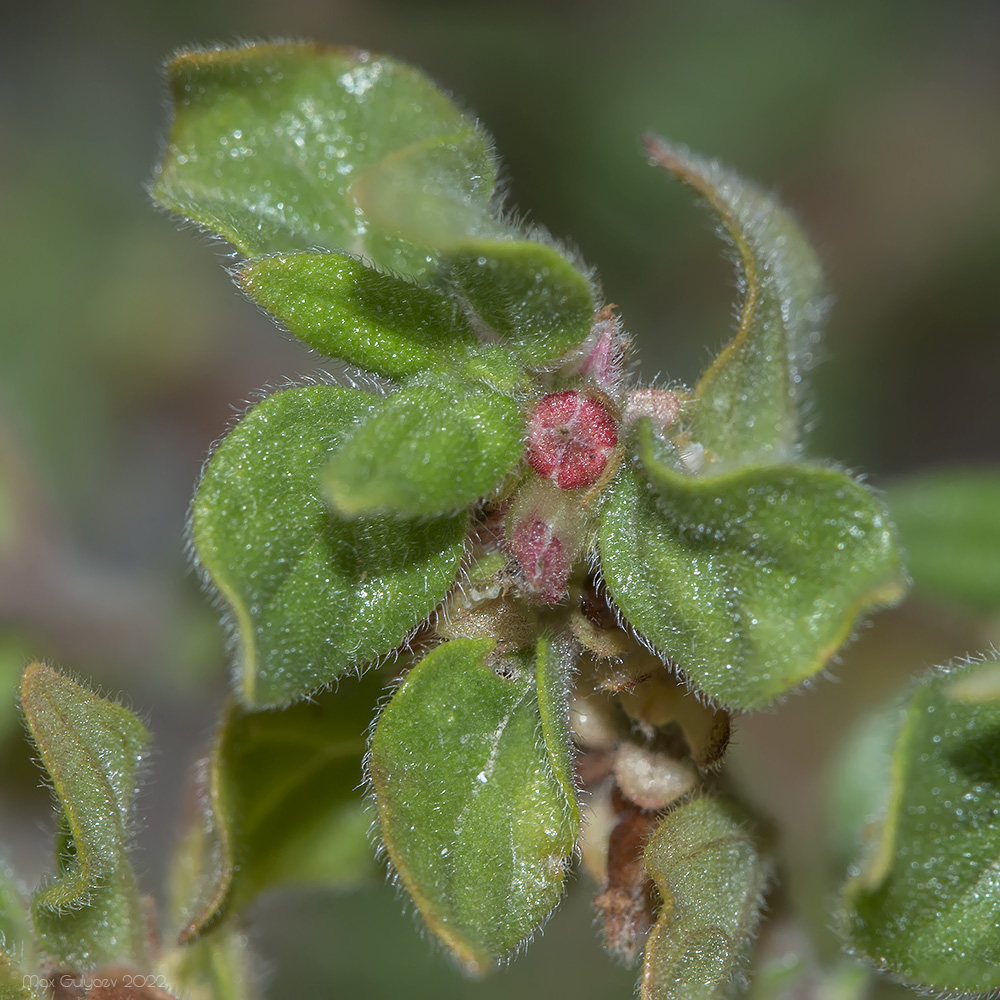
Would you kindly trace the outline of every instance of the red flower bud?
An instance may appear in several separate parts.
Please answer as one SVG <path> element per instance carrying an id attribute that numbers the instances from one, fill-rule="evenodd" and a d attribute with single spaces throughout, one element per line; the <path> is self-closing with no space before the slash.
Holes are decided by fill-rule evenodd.
<path id="1" fill-rule="evenodd" d="M 617 421 L 600 401 L 576 390 L 566 390 L 544 396 L 530 413 L 527 446 L 527 461 L 539 475 L 552 481 L 561 489 L 575 489 L 593 485 L 601 476 L 618 442 Z"/>

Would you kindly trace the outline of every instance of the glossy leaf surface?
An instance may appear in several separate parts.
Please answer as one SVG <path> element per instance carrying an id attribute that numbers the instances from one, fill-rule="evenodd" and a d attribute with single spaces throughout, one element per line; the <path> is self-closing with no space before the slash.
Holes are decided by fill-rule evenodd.
<path id="1" fill-rule="evenodd" d="M 345 678 L 336 690 L 277 711 L 249 712 L 233 702 L 224 713 L 210 762 L 204 836 L 203 843 L 190 845 L 196 856 L 197 875 L 188 881 L 195 896 L 188 904 L 182 935 L 185 939 L 202 933 L 223 917 L 240 912 L 262 892 L 273 887 L 295 886 L 345 888 L 359 885 L 373 876 L 376 869 L 367 835 L 370 821 L 356 792 L 362 780 L 361 760 L 365 749 L 365 735 L 385 680 L 373 673 L 362 679 Z"/>
<path id="2" fill-rule="evenodd" d="M 192 529 L 198 557 L 231 608 L 239 639 L 238 693 L 251 707 L 288 703 L 391 651 L 441 600 L 456 577 L 467 515 L 419 521 L 337 517 L 326 504 L 318 477 L 355 424 L 378 407 L 381 398 L 359 391 L 319 385 L 278 392 L 253 408 L 228 435 L 208 463 L 192 508 Z"/>
<path id="3" fill-rule="evenodd" d="M 929 596 L 980 613 L 996 613 L 1000 608 L 1000 486 L 1000 472 L 988 469 L 934 471 L 900 483 L 889 494 L 889 506 L 897 523 L 916 590 Z"/>
<path id="4" fill-rule="evenodd" d="M 60 807 L 60 826 L 57 838 L 58 875 L 38 890 L 32 901 L 33 926 L 40 950 L 57 963 L 85 970 L 107 962 L 131 960 L 140 966 L 145 954 L 146 927 L 135 876 L 127 855 L 132 825 L 132 803 L 139 767 L 148 742 L 147 730 L 136 716 L 121 705 L 99 698 L 64 675 L 36 662 L 26 669 L 21 683 L 21 702 L 27 726 Z"/>
<path id="5" fill-rule="evenodd" d="M 494 187 L 495 167 L 487 138 L 423 75 L 405 65 L 360 51 L 291 44 L 266 44 L 179 54 L 167 67 L 175 114 L 165 156 L 152 188 L 159 203 L 220 235 L 247 255 L 318 248 L 364 255 L 396 273 L 420 274 L 428 270 L 427 249 L 435 239 L 476 234 L 478 220 L 485 218 Z M 428 199 L 415 219 L 411 198 Z"/>
<path id="6" fill-rule="evenodd" d="M 458 289 L 467 299 L 481 320 L 528 364 L 541 364 L 555 359 L 583 341 L 590 332 L 594 311 L 594 303 L 587 276 L 553 247 L 533 241 L 494 241 L 467 242 L 449 258 Z"/>
<path id="7" fill-rule="evenodd" d="M 580 816 L 565 770 L 566 749 L 553 751 L 542 738 L 554 729 L 540 715 L 533 658 L 502 661 L 510 676 L 497 674 L 486 661 L 493 646 L 492 640 L 456 639 L 437 648 L 412 669 L 379 718 L 371 743 L 370 769 L 385 845 L 392 863 L 428 925 L 469 972 L 484 973 L 527 941 L 559 900 Z M 539 660 L 543 673 L 551 669 L 551 661 L 545 653 Z"/>
<path id="8" fill-rule="evenodd" d="M 663 903 L 647 942 L 640 985 L 640 1000 L 713 1000 L 727 996 L 729 987 L 746 962 L 752 935 L 757 925 L 766 879 L 766 868 L 734 807 L 718 799 L 700 798 L 677 807 L 659 824 L 644 852 L 644 865 L 654 880 Z"/>
<path id="9" fill-rule="evenodd" d="M 654 137 L 647 137 L 646 146 L 652 161 L 678 177 L 705 198 L 732 241 L 738 257 L 742 295 L 736 335 L 707 370 L 695 389 L 696 404 L 691 413 L 691 434 L 706 450 L 706 457 L 724 467 L 792 456 L 799 439 L 799 403 L 804 373 L 813 361 L 824 311 L 819 261 L 798 225 L 786 210 L 759 188 L 719 165 Z"/>
<path id="10" fill-rule="evenodd" d="M 238 270 L 237 281 L 245 292 L 282 322 L 290 331 L 324 355 L 339 358 L 397 380 L 432 367 L 440 367 L 461 348 L 479 344 L 456 299 L 437 291 L 417 286 L 394 275 L 381 273 L 346 255 L 333 253 L 292 253 L 253 258 Z"/>
<path id="11" fill-rule="evenodd" d="M 508 396 L 461 378 L 442 374 L 434 376 L 428 384 L 415 384 L 390 395 L 353 430 L 323 471 L 323 484 L 335 510 L 346 517 L 387 512 L 408 515 L 432 515 L 453 513 L 493 494 L 523 453 L 524 420 L 519 404 Z"/>
<path id="12" fill-rule="evenodd" d="M 669 454 L 643 420 L 637 436 L 641 472 L 625 468 L 610 489 L 601 513 L 600 546 L 603 572 L 612 595 L 626 617 L 657 650 L 676 664 L 696 687 L 728 709 L 758 709 L 821 670 L 848 635 L 860 611 L 896 600 L 902 592 L 900 560 L 893 529 L 882 506 L 864 487 L 836 470 L 806 465 L 751 466 L 720 475 L 691 477 L 670 467 Z"/>
<path id="13" fill-rule="evenodd" d="M 854 949 L 910 984 L 938 993 L 984 994 L 1000 989 L 1000 879 L 997 872 L 1000 853 L 1000 665 L 995 659 L 932 675 L 919 686 L 910 701 L 893 750 L 890 787 L 886 791 L 887 802 L 878 832 L 862 865 L 856 870 L 845 889 L 845 930 Z"/>

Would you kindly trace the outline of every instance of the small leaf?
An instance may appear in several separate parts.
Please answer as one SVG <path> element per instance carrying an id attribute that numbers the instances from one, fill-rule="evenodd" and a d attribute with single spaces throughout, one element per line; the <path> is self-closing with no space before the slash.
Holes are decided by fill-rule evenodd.
<path id="1" fill-rule="evenodd" d="M 463 377 L 491 388 L 506 395 L 522 395 L 527 378 L 524 368 L 512 354 L 501 345 L 494 344 L 475 347 L 458 356 L 456 360 L 456 369 Z"/>
<path id="2" fill-rule="evenodd" d="M 323 484 L 335 510 L 345 517 L 386 512 L 408 515 L 435 515 L 455 512 L 493 494 L 506 475 L 519 463 L 523 450 L 524 418 L 516 401 L 487 387 L 442 374 L 433 376 L 431 384 L 414 384 L 388 396 L 347 438 L 323 471 Z"/>
<path id="3" fill-rule="evenodd" d="M 359 682 L 345 678 L 338 690 L 278 711 L 248 712 L 233 702 L 224 713 L 210 762 L 204 835 L 196 829 L 188 850 L 196 871 L 182 880 L 194 890 L 181 936 L 185 940 L 202 934 L 223 918 L 242 912 L 260 893 L 270 888 L 294 885 L 339 888 L 355 887 L 372 877 L 374 866 L 367 835 L 370 822 L 356 791 L 361 781 L 365 737 L 383 681 L 372 673 Z"/>
<path id="4" fill-rule="evenodd" d="M 666 816 L 651 838 L 644 852 L 644 864 L 655 882 L 663 903 L 647 942 L 640 985 L 640 1000 L 714 1000 L 728 995 L 728 987 L 741 974 L 758 921 L 767 871 L 734 807 L 718 799 L 702 798 L 681 805 Z"/>
<path id="5" fill-rule="evenodd" d="M 166 152 L 152 188 L 158 202 L 222 236 L 246 255 L 318 248 L 368 256 L 380 267 L 399 273 L 425 273 L 429 268 L 427 249 L 397 235 L 400 229 L 413 227 L 412 213 L 396 218 L 404 192 L 427 190 L 440 216 L 474 234 L 470 218 L 486 217 L 496 175 L 488 138 L 421 74 L 402 64 L 360 51 L 291 44 L 267 44 L 180 54 L 168 64 L 168 78 L 174 103 L 174 119 Z M 376 211 L 378 223 L 370 223 L 355 196 L 355 184 Z"/>
<path id="6" fill-rule="evenodd" d="M 293 701 L 390 652 L 440 601 L 455 580 L 462 552 L 467 513 L 419 522 L 379 519 L 340 519 L 325 504 L 318 476 L 355 424 L 378 407 L 381 398 L 359 391 L 319 385 L 278 392 L 253 408 L 232 431 L 209 461 L 192 508 L 192 532 L 200 561 L 232 609 L 240 641 L 238 693 L 248 706 L 269 706 Z"/>
<path id="7" fill-rule="evenodd" d="M 37 891 L 32 902 L 32 917 L 39 948 L 57 964 L 87 970 L 104 963 L 130 960 L 141 968 L 145 954 L 145 923 L 136 880 L 127 856 L 132 820 L 132 802 L 139 767 L 149 738 L 143 723 L 125 707 L 97 697 L 68 678 L 37 662 L 25 669 L 21 686 L 21 703 L 28 728 L 61 810 L 57 877 Z"/>
<path id="8" fill-rule="evenodd" d="M 572 757 L 572 737 L 569 720 L 569 679 L 571 667 L 575 660 L 574 651 L 567 643 L 542 636 L 536 645 L 536 697 L 541 725 L 542 740 L 547 751 L 552 774 L 562 787 L 566 817 L 572 829 L 577 830 L 580 825 L 580 813 Z"/>
<path id="9" fill-rule="evenodd" d="M 536 673 L 524 660 L 503 660 L 504 675 L 498 675 L 486 662 L 493 640 L 457 639 L 439 646 L 412 669 L 379 718 L 372 739 L 369 765 L 387 854 L 425 920 L 468 972 L 484 973 L 527 941 L 559 900 L 577 832 L 578 814 L 574 795 L 568 787 L 561 750 L 540 742 L 540 732 L 556 732 L 553 720 L 543 724 L 536 695 Z M 542 652 L 543 674 L 552 669 L 548 653 Z"/>
<path id="10" fill-rule="evenodd" d="M 745 710 L 762 707 L 821 670 L 848 636 L 857 616 L 868 607 L 895 602 L 902 592 L 900 559 L 891 523 L 880 503 L 861 485 L 834 469 L 803 465 L 750 466 L 720 475 L 691 477 L 670 468 L 647 419 L 639 423 L 638 450 L 645 478 L 626 468 L 609 490 L 601 512 L 600 550 L 604 575 L 613 597 L 630 623 L 663 655 L 670 658 L 697 688 L 728 709 Z"/>
<path id="11" fill-rule="evenodd" d="M 479 343 L 455 299 L 434 290 L 418 287 L 396 276 L 381 273 L 346 255 L 333 253 L 291 253 L 252 258 L 237 271 L 237 280 L 244 291 L 308 344 L 327 356 L 339 358 L 391 378 L 402 378 L 433 367 L 442 367 L 459 348 L 471 348 Z"/>
<path id="12" fill-rule="evenodd" d="M 930 676 L 920 684 L 909 703 L 893 750 L 890 787 L 880 828 L 862 865 L 855 869 L 844 890 L 845 928 L 851 946 L 878 966 L 910 984 L 935 993 L 987 994 L 1000 990 L 1000 876 L 1000 663 L 995 659 Z"/>
<path id="13" fill-rule="evenodd" d="M 467 299 L 482 321 L 528 364 L 541 364 L 556 359 L 587 338 L 594 320 L 594 302 L 587 276 L 553 247 L 533 241 L 496 241 L 469 241 L 449 257 L 458 289 Z"/>
<path id="14" fill-rule="evenodd" d="M 704 446 L 708 459 L 725 466 L 791 457 L 796 453 L 800 430 L 799 406 L 803 388 L 803 374 L 813 362 L 825 309 L 821 291 L 821 270 L 816 256 L 795 220 L 773 198 L 715 162 L 703 160 L 680 146 L 671 146 L 656 137 L 646 137 L 646 147 L 653 162 L 674 174 L 704 197 L 727 231 L 738 255 L 742 298 L 736 335 L 708 369 L 695 389 L 696 404 L 690 414 L 692 439 Z"/>
<path id="15" fill-rule="evenodd" d="M 889 506 L 897 523 L 916 591 L 978 613 L 995 614 L 1000 608 L 1000 533 L 1000 472 L 993 469 L 949 470 L 921 474 L 897 485 L 889 494 Z"/>

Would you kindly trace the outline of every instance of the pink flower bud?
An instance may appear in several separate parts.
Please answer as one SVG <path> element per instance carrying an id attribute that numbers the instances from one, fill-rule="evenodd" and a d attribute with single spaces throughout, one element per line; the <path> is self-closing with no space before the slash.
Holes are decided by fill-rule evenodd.
<path id="1" fill-rule="evenodd" d="M 566 596 L 570 574 L 581 551 L 586 532 L 586 517 L 580 505 L 578 496 L 561 490 L 550 481 L 529 475 L 511 504 L 506 524 L 508 548 L 521 568 L 526 591 L 543 604 L 555 604 Z"/>
<path id="2" fill-rule="evenodd" d="M 613 311 L 614 306 L 606 306 L 596 316 L 589 336 L 580 347 L 578 359 L 567 366 L 567 373 L 591 379 L 602 390 L 615 394 L 622 377 L 623 361 L 627 340 Z"/>
<path id="3" fill-rule="evenodd" d="M 571 553 L 554 534 L 552 525 L 539 516 L 525 518 L 514 527 L 511 540 L 511 548 L 524 573 L 527 583 L 543 602 L 549 604 L 557 603 L 565 594 L 571 565 Z"/>
<path id="4" fill-rule="evenodd" d="M 593 485 L 601 476 L 618 442 L 617 422 L 606 406 L 598 400 L 576 390 L 566 390 L 544 396 L 530 413 L 527 446 L 527 461 L 539 475 L 552 481 L 562 490 L 575 489 Z"/>

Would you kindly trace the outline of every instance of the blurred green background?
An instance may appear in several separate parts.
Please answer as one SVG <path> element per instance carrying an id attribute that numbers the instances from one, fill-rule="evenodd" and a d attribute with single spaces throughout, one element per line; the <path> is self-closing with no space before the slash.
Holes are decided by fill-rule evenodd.
<path id="1" fill-rule="evenodd" d="M 1000 308 L 1000 4 L 896 1 L 823 3 L 456 2 L 193 0 L 157 3 L 20 4 L 0 21 L 0 682 L 0 852 L 32 880 L 48 866 L 48 804 L 17 724 L 13 695 L 24 657 L 46 658 L 127 697 L 149 720 L 157 740 L 143 805 L 140 870 L 151 891 L 158 888 L 189 768 L 203 750 L 226 685 L 223 637 L 184 560 L 186 506 L 206 451 L 256 389 L 326 366 L 241 299 L 225 277 L 226 249 L 154 212 L 145 191 L 167 121 L 159 66 L 179 46 L 281 36 L 368 47 L 417 64 L 479 116 L 496 138 L 511 199 L 529 219 L 578 244 L 638 343 L 643 375 L 691 382 L 730 330 L 735 288 L 709 220 L 685 191 L 645 165 L 637 138 L 647 128 L 722 160 L 778 192 L 797 212 L 825 258 L 835 302 L 814 389 L 813 450 L 867 474 L 879 488 L 928 467 L 987 466 L 1000 460 Z M 731 756 L 734 779 L 776 827 L 786 858 L 779 899 L 796 899 L 811 921 L 820 954 L 835 948 L 826 926 L 837 873 L 814 860 L 827 825 L 819 774 L 855 716 L 931 663 L 985 646 L 1000 634 L 997 604 L 983 601 L 977 613 L 916 597 L 863 633 L 833 673 L 780 710 L 740 723 Z M 524 960 L 484 985 L 466 982 L 422 940 L 388 887 L 339 898 L 300 894 L 263 907 L 254 933 L 267 964 L 271 995 L 545 996 L 556 986 L 582 998 L 630 996 L 632 973 L 611 965 L 597 946 L 584 878 Z"/>

